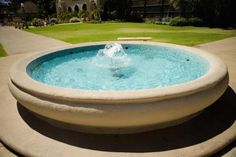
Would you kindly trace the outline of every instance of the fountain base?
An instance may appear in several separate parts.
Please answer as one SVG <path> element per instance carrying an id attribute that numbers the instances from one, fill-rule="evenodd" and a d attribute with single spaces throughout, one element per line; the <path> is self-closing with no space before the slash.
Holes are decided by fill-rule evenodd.
<path id="1" fill-rule="evenodd" d="M 82 125 L 78 125 L 66 123 L 48 118 L 32 112 L 28 110 L 30 112 L 37 117 L 56 127 L 69 130 L 87 133 L 98 134 L 131 134 L 145 132 L 168 127 L 175 126 L 190 120 L 195 117 L 199 115 L 202 111 L 199 112 L 182 118 L 164 123 L 160 124 L 147 125 L 143 126 L 129 127 L 97 127 Z"/>
<path id="2" fill-rule="evenodd" d="M 179 48 L 190 51 L 203 57 L 208 61 L 210 66 L 207 73 L 197 79 L 184 83 L 158 88 L 153 88 L 141 90 L 111 90 L 107 91 L 95 90 L 72 89 L 49 85 L 40 83 L 30 78 L 26 72 L 27 66 L 31 63 L 37 64 L 34 59 L 42 57 L 42 54 L 37 54 L 33 57 L 29 57 L 16 63 L 12 68 L 10 72 L 9 88 L 12 94 L 22 106 L 33 112 L 43 117 L 47 117 L 46 121 L 65 128 L 82 131 L 90 133 L 108 133 L 121 134 L 137 132 L 141 132 L 178 124 L 187 120 L 193 116 L 211 105 L 224 93 L 228 86 L 229 79 L 226 65 L 218 58 L 212 55 L 193 48 L 168 44 L 164 44 L 166 45 Z M 118 72 L 118 78 L 120 82 L 123 73 Z M 66 124 L 58 124 L 59 121 Z M 155 43 L 148 43 L 152 45 Z"/>

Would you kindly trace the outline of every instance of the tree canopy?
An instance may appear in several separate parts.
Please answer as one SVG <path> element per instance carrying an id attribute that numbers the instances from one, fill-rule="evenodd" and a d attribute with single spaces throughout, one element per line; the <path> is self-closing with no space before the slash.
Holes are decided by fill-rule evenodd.
<path id="1" fill-rule="evenodd" d="M 30 0 L 38 6 L 39 12 L 42 15 L 46 16 L 51 15 L 56 13 L 56 8 L 55 3 L 56 5 L 56 0 Z M 10 6 L 12 11 L 17 12 L 17 10 L 21 7 L 20 5 L 25 2 L 29 0 L 11 0 L 11 4 Z"/>
<path id="2" fill-rule="evenodd" d="M 236 5 L 236 1 L 234 0 L 170 0 L 169 2 L 171 6 L 177 10 L 179 10 L 181 14 L 181 16 L 185 17 L 186 16 L 185 11 L 187 10 L 191 10 L 192 12 L 192 16 L 198 17 L 202 18 L 205 22 L 207 24 L 211 26 L 227 26 L 231 24 L 236 24 L 236 16 L 236 11 L 235 7 Z"/>

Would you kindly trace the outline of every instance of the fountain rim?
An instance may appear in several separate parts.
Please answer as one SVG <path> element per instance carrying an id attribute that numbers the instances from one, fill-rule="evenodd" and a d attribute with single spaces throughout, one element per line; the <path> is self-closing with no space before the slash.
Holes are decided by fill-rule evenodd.
<path id="1" fill-rule="evenodd" d="M 173 44 L 156 42 L 124 41 L 105 41 L 101 42 L 97 42 L 78 44 L 64 48 L 58 48 L 53 50 L 42 52 L 36 53 L 20 60 L 13 65 L 10 70 L 10 82 L 25 92 L 32 95 L 36 95 L 42 98 L 48 98 L 56 100 L 60 100 L 74 102 L 94 103 L 111 104 L 116 104 L 139 103 L 159 101 L 167 99 L 185 96 L 203 91 L 214 86 L 228 75 L 227 68 L 226 64 L 219 58 L 217 56 L 196 48 Z M 57 51 L 87 46 L 102 45 L 114 42 L 121 44 L 137 44 L 152 45 L 168 47 L 176 48 L 186 50 L 198 55 L 204 58 L 208 61 L 209 65 L 209 69 L 206 74 L 194 80 L 179 84 L 163 87 L 145 89 L 135 90 L 124 90 L 110 91 L 112 90 L 104 91 L 94 90 L 78 89 L 74 89 L 66 88 L 55 86 L 45 84 L 35 80 L 28 75 L 26 71 L 27 66 L 34 60 L 48 54 L 53 53 Z"/>

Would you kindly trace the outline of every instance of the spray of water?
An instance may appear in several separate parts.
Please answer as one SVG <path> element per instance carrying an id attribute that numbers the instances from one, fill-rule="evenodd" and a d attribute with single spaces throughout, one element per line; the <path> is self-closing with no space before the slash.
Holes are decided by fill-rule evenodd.
<path id="1" fill-rule="evenodd" d="M 104 49 L 100 49 L 97 54 L 95 58 L 94 59 L 94 64 L 102 68 L 106 68 L 113 69 L 113 70 L 123 68 L 128 66 L 130 61 L 130 60 L 121 45 L 117 43 L 109 43 L 111 44 L 107 44 Z"/>

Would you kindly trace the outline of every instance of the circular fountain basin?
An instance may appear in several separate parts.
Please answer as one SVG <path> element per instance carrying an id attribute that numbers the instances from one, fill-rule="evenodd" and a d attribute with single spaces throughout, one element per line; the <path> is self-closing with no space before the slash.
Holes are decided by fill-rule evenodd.
<path id="1" fill-rule="evenodd" d="M 18 62 L 11 68 L 9 86 L 11 92 L 20 104 L 37 116 L 56 126 L 60 127 L 84 132 L 97 133 L 118 133 L 118 134 L 139 132 L 151 130 L 179 124 L 193 117 L 216 101 L 224 92 L 228 85 L 228 74 L 226 65 L 217 57 L 213 55 L 195 48 L 170 44 L 146 42 L 119 42 L 123 47 L 126 54 L 121 61 L 119 60 L 99 58 L 97 52 L 104 47 L 107 42 L 98 42 L 100 43 L 81 44 L 62 50 L 56 50 L 52 52 L 43 52 L 24 59 Z"/>

